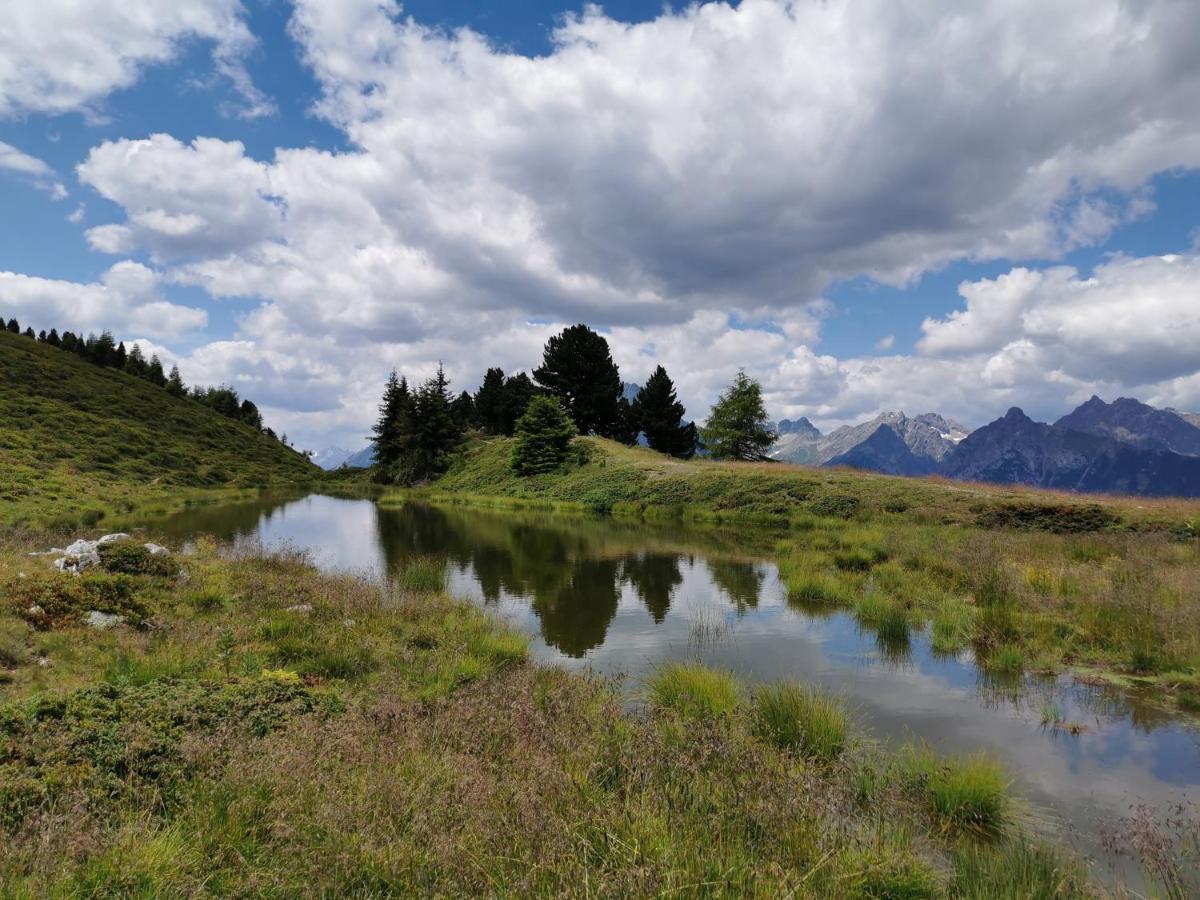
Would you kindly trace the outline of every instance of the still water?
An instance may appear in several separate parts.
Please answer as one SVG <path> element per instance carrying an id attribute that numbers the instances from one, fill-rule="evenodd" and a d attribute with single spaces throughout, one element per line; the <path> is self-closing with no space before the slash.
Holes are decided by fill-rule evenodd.
<path id="1" fill-rule="evenodd" d="M 1115 689 L 1083 685 L 1068 678 L 997 681 L 976 667 L 969 652 L 953 658 L 935 655 L 924 632 L 886 643 L 847 613 L 790 603 L 769 556 L 780 534 L 747 529 L 693 530 L 595 518 L 410 505 L 385 509 L 372 502 L 314 495 L 296 501 L 271 500 L 185 512 L 154 528 L 176 544 L 202 532 L 225 539 L 302 547 L 324 568 L 386 575 L 416 555 L 445 558 L 450 591 L 495 611 L 531 636 L 532 655 L 539 661 L 622 676 L 633 699 L 643 678 L 662 662 L 686 658 L 734 671 L 746 682 L 794 678 L 843 694 L 863 730 L 881 741 L 923 740 L 945 754 L 985 749 L 1004 760 L 1019 792 L 1032 804 L 1036 820 L 1087 855 L 1114 864 L 1101 850 L 1100 832 L 1142 802 L 1162 809 L 1200 793 L 1200 730 Z M 1066 719 L 1084 726 L 1080 734 L 1043 727 L 1041 708 L 1056 703 Z"/>

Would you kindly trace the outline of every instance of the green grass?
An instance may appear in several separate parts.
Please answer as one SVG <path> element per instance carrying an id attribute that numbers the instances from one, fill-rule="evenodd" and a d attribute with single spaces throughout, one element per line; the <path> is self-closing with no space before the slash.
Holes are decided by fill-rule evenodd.
<path id="1" fill-rule="evenodd" d="M 1008 781 L 1000 765 L 993 759 L 982 752 L 960 757 L 938 758 L 926 747 L 910 747 L 902 759 L 901 767 L 905 778 L 919 787 L 927 796 L 931 808 L 943 822 L 950 826 L 988 832 L 999 831 L 1011 823 L 1011 802 L 1008 792 Z"/>
<path id="2" fill-rule="evenodd" d="M 842 754 L 847 744 L 849 728 L 849 719 L 842 701 L 819 693 L 798 684 L 785 682 L 760 688 L 755 694 L 754 707 L 761 733 L 778 747 L 830 763 Z"/>
<path id="3" fill-rule="evenodd" d="M 652 680 L 646 709 L 629 713 L 613 686 L 595 678 L 527 664 L 525 640 L 485 613 L 437 592 L 317 572 L 300 554 L 234 553 L 203 539 L 186 561 L 187 580 L 155 572 L 116 575 L 155 627 L 92 631 L 64 614 L 33 628 L 14 603 L 0 604 L 0 645 L 12 678 L 0 688 L 0 879 L 13 896 L 329 896 L 432 895 L 563 896 L 585 885 L 598 896 L 692 895 L 824 897 L 972 896 L 992 884 L 1043 885 L 986 843 L 966 855 L 962 838 L 982 820 L 1007 819 L 1008 799 L 984 798 L 975 764 L 923 755 L 919 771 L 873 743 L 853 739 L 840 703 L 792 684 L 764 686 L 744 705 L 732 675 L 691 664 L 663 667 Z M 22 567 L 29 582 L 51 578 L 46 560 L 26 556 L 43 538 L 0 539 L 0 568 Z M 1057 853 L 1046 851 L 1044 870 L 1072 871 Z M 1087 889 L 1083 880 L 1070 883 L 1075 897 Z"/>
<path id="4" fill-rule="evenodd" d="M 661 708 L 671 710 L 686 718 L 699 718 L 724 715 L 732 712 L 737 706 L 739 698 L 736 682 L 729 673 L 713 670 L 694 663 L 674 663 L 663 666 L 649 683 L 649 696 L 652 703 Z"/>
<path id="5" fill-rule="evenodd" d="M 195 401 L 174 398 L 150 383 L 115 370 L 98 368 L 58 349 L 6 332 L 0 334 L 0 420 L 7 424 L 0 431 L 0 526 L 35 525 L 63 528 L 97 525 L 148 503 L 174 503 L 187 491 L 308 481 L 322 477 L 320 471 L 303 456 L 247 426 L 223 417 Z"/>
<path id="6" fill-rule="evenodd" d="M 444 589 L 445 579 L 445 561 L 426 556 L 408 560 L 393 577 L 398 588 L 417 592 L 436 592 Z"/>

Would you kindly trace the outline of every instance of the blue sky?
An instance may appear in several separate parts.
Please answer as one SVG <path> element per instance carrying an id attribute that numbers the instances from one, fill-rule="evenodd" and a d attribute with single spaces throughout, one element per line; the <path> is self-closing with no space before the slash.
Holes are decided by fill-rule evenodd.
<path id="1" fill-rule="evenodd" d="M 459 387 L 472 388 L 488 364 L 529 369 L 552 329 L 581 319 L 608 333 L 626 376 L 637 380 L 662 360 L 698 418 L 739 366 L 762 380 L 774 415 L 807 415 L 827 427 L 891 409 L 937 410 L 978 426 L 1014 403 L 1049 418 L 1090 395 L 1131 393 L 1163 405 L 1200 408 L 1196 355 L 1200 198 L 1200 40 L 1185 1 L 1156 0 L 1137 10 L 1078 1 L 985 3 L 969 13 L 941 0 L 916 0 L 902 11 L 879 0 L 767 0 L 696 7 L 624 0 L 586 11 L 581 3 L 413 1 L 394 8 L 371 0 L 199 0 L 186 11 L 152 0 L 137 22 L 97 1 L 18 0 L 10 69 L 0 69 L 0 313 L 40 327 L 109 328 L 179 363 L 187 380 L 231 383 L 265 407 L 269 421 L 309 446 L 361 443 L 381 380 L 393 364 L 419 378 L 443 360 Z M 1015 39 L 1002 54 L 991 45 L 999 33 Z"/>

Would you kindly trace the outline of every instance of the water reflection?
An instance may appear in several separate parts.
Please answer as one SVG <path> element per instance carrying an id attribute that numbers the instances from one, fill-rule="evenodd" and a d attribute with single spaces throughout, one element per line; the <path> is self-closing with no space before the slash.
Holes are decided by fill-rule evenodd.
<path id="1" fill-rule="evenodd" d="M 1123 816 L 1136 799 L 1164 806 L 1200 784 L 1200 749 L 1194 728 L 1131 692 L 1060 678 L 992 673 L 977 666 L 972 653 L 936 654 L 926 631 L 910 629 L 902 617 L 867 626 L 843 610 L 789 598 L 770 557 L 778 532 L 691 530 L 590 518 L 559 517 L 413 505 L 384 509 L 371 502 L 309 497 L 291 503 L 264 498 L 260 503 L 191 511 L 158 529 L 177 541 L 200 531 L 227 538 L 296 543 L 310 550 L 319 564 L 333 568 L 396 572 L 418 555 L 445 558 L 451 591 L 490 607 L 530 635 L 534 658 L 565 666 L 632 675 L 631 684 L 664 661 L 690 656 L 734 671 L 747 681 L 795 678 L 843 694 L 868 730 L 885 739 L 927 741 L 943 752 L 970 752 L 983 746 L 1003 759 L 1023 794 L 1079 830 L 1084 852 L 1102 852 L 1094 838 L 1099 824 Z M 692 636 L 697 624 L 713 625 L 719 640 L 697 643 Z M 1043 724 L 1048 708 L 1074 731 Z"/>

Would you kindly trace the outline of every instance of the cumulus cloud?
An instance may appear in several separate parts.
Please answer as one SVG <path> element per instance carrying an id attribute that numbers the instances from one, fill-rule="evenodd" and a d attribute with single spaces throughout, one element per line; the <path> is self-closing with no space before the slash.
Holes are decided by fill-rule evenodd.
<path id="1" fill-rule="evenodd" d="M 122 261 L 112 266 L 98 282 L 82 283 L 36 277 L 0 270 L 0 310 L 37 329 L 55 328 L 80 332 L 108 329 L 127 335 L 142 335 L 165 338 L 177 338 L 204 326 L 207 320 L 206 311 L 171 303 L 159 294 L 159 277 L 154 271 L 136 262 Z"/>
<path id="2" fill-rule="evenodd" d="M 1101 244 L 1119 224 L 1149 212 L 1148 178 L 1166 170 L 1200 166 L 1200 41 L 1191 0 L 985 0 L 966 9 L 948 0 L 746 1 L 697 5 L 636 26 L 614 21 L 594 7 L 561 23 L 551 52 L 535 59 L 511 53 L 466 30 L 448 33 L 405 18 L 390 0 L 298 0 L 290 29 L 323 91 L 316 112 L 345 132 L 350 150 L 279 149 L 271 160 L 252 160 L 240 143 L 201 138 L 188 145 L 166 135 L 101 144 L 79 169 L 79 178 L 124 209 L 123 217 L 89 230 L 91 246 L 109 253 L 149 252 L 174 282 L 202 287 L 215 297 L 256 297 L 261 305 L 241 322 L 236 340 L 254 344 L 245 366 L 230 349 L 210 369 L 259 381 L 286 408 L 285 385 L 342 384 L 342 396 L 314 387 L 304 428 L 366 426 L 385 366 L 425 367 L 443 358 L 466 387 L 494 357 L 522 347 L 520 367 L 532 365 L 544 330 L 582 320 L 607 330 L 630 377 L 639 378 L 654 354 L 666 363 L 696 413 L 740 364 L 763 377 L 780 412 L 810 412 L 831 421 L 894 406 L 939 408 L 964 418 L 1032 388 L 1043 407 L 1099 384 L 1147 384 L 1185 377 L 1181 355 L 1164 352 L 1151 373 L 1132 362 L 1169 337 L 1162 331 L 1141 341 L 1089 334 L 1084 312 L 1094 303 L 1120 305 L 1121 285 L 1106 295 L 1084 290 L 1071 270 L 1018 267 L 1000 278 L 963 285 L 964 309 L 926 324 L 918 355 L 839 360 L 816 352 L 822 293 L 835 280 L 864 276 L 898 286 L 953 260 L 1053 260 L 1073 248 Z M 288 369 L 290 348 L 323 357 L 335 372 Z M 1128 276 L 1152 282 L 1154 263 Z"/>
<path id="3" fill-rule="evenodd" d="M 252 118 L 273 113 L 272 102 L 254 87 L 241 60 L 255 41 L 242 20 L 243 11 L 240 0 L 139 0 L 135 3 L 106 0 L 40 0 L 6 5 L 0 36 L 0 119 L 27 113 L 58 114 L 80 110 L 95 114 L 99 104 L 110 92 L 133 85 L 144 67 L 174 59 L 185 41 L 196 39 L 212 42 L 214 69 L 231 83 L 241 99 L 236 114 Z"/>
<path id="4" fill-rule="evenodd" d="M 48 192 L 54 200 L 66 199 L 68 192 L 49 165 L 42 160 L 24 153 L 12 145 L 0 141 L 0 170 L 14 173 L 39 189 Z"/>

